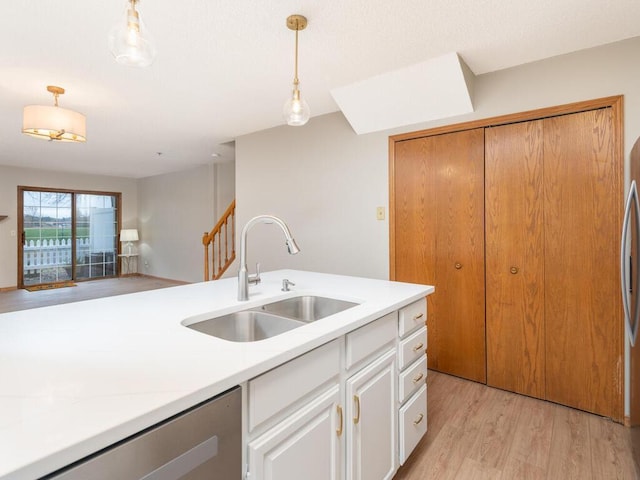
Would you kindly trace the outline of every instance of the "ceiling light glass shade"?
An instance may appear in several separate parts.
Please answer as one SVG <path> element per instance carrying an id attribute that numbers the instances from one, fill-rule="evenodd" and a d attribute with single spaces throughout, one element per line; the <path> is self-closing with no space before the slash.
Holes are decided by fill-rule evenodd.
<path id="1" fill-rule="evenodd" d="M 295 84 L 292 95 L 285 103 L 283 109 L 283 116 L 288 125 L 293 126 L 301 126 L 307 123 L 310 117 L 310 110 L 309 106 L 305 100 L 301 98 L 299 90 Z"/>
<path id="2" fill-rule="evenodd" d="M 22 132 L 33 137 L 64 142 L 86 142 L 86 119 L 83 114 L 67 109 L 56 106 L 29 105 L 24 107 L 23 114 L 23 125 Z"/>
<path id="3" fill-rule="evenodd" d="M 129 66 L 142 67 L 146 67 L 152 64 L 156 55 L 156 50 L 155 43 L 135 7 L 138 0 L 129 0 L 123 17 L 111 30 L 108 38 L 110 50 L 118 63 Z"/>

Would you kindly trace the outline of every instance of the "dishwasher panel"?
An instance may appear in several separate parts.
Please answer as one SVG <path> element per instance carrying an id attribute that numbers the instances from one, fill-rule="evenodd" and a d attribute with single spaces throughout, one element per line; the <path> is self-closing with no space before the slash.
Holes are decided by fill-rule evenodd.
<path id="1" fill-rule="evenodd" d="M 241 414 L 241 387 L 236 387 L 221 395 L 142 432 L 56 473 L 43 478 L 50 480 L 225 480 L 242 479 Z"/>

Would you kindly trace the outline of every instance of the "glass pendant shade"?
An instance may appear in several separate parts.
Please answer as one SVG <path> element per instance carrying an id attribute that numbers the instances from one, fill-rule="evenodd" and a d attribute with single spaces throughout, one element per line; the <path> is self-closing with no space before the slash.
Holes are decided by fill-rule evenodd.
<path id="1" fill-rule="evenodd" d="M 291 97 L 286 100 L 283 109 L 283 116 L 288 125 L 293 126 L 301 126 L 307 123 L 310 117 L 310 108 L 306 101 L 300 97 L 300 92 L 296 84 Z"/>
<path id="2" fill-rule="evenodd" d="M 287 124 L 291 126 L 301 126 L 306 124 L 310 117 L 310 109 L 307 103 L 300 95 L 298 73 L 298 34 L 300 30 L 304 30 L 307 25 L 307 18 L 301 15 L 295 14 L 287 17 L 286 24 L 289 29 L 295 31 L 295 55 L 293 89 L 292 94 L 285 102 L 283 109 L 283 117 Z"/>
<path id="3" fill-rule="evenodd" d="M 146 67 L 152 64 L 156 55 L 156 50 L 155 43 L 135 7 L 138 0 L 129 0 L 123 17 L 111 30 L 108 38 L 109 42 L 109 49 L 118 63 L 129 66 L 142 67 Z"/>

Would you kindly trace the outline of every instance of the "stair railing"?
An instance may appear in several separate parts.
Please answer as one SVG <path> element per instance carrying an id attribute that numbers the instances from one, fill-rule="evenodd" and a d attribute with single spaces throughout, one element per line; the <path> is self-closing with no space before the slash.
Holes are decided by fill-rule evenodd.
<path id="1" fill-rule="evenodd" d="M 211 231 L 203 234 L 202 241 L 204 248 L 204 281 L 219 279 L 233 262 L 235 259 L 235 200 L 233 200 L 214 227 Z M 212 270 L 210 277 L 210 265 Z M 211 256 L 209 251 L 211 248 Z"/>

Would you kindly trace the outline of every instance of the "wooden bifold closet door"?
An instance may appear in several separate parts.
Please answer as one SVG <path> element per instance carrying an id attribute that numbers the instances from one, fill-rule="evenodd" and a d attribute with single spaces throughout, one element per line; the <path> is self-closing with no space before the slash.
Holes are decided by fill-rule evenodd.
<path id="1" fill-rule="evenodd" d="M 545 386 L 544 317 L 544 296 L 543 157 L 543 120 L 492 127 L 485 130 L 486 252 L 486 317 L 487 339 L 487 384 L 500 388 L 544 399 Z"/>
<path id="2" fill-rule="evenodd" d="M 553 401 L 603 415 L 612 416 L 618 411 L 622 392 L 618 368 L 622 361 L 622 338 L 619 294 L 618 249 L 621 165 L 614 161 L 613 121 L 611 107 L 486 129 L 486 268 L 487 376 L 489 385 Z"/>
<path id="3" fill-rule="evenodd" d="M 415 139 L 396 144 L 396 158 L 401 159 L 395 166 L 395 231 L 396 279 L 406 281 L 437 285 L 436 292 L 428 297 L 428 363 L 430 368 L 480 382 L 486 382 L 486 372 L 484 304 L 484 138 L 483 128 Z"/>
<path id="4" fill-rule="evenodd" d="M 622 158 L 615 154 L 613 115 L 611 107 L 545 119 L 544 193 L 545 197 L 545 310 L 546 399 L 617 419 L 623 408 L 623 391 L 622 372 L 624 368 L 623 349 L 624 328 L 621 303 L 619 263 L 623 200 L 622 175 L 623 171 Z"/>
<path id="5" fill-rule="evenodd" d="M 532 112 L 487 122 L 479 128 L 442 129 L 392 138 L 391 178 L 392 182 L 391 279 L 436 285 L 435 293 L 428 298 L 428 368 L 482 382 L 489 385 L 585 410 L 621 421 L 624 415 L 623 376 L 624 328 L 620 293 L 619 262 L 623 199 L 621 96 Z"/>

